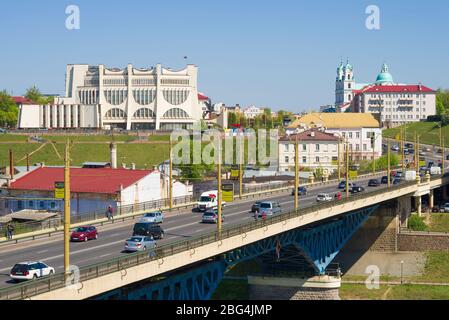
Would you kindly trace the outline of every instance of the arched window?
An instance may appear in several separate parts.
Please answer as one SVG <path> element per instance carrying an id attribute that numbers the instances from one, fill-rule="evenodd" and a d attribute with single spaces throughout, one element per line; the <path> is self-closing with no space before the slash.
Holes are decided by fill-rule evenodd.
<path id="1" fill-rule="evenodd" d="M 133 118 L 138 119 L 145 119 L 154 118 L 155 116 L 154 112 L 150 109 L 146 108 L 142 108 L 140 109 L 139 109 L 134 113 Z"/>
<path id="2" fill-rule="evenodd" d="M 107 102 L 112 105 L 119 105 L 123 103 L 127 97 L 128 91 L 123 89 L 107 89 L 109 90 L 104 90 L 104 95 Z"/>
<path id="3" fill-rule="evenodd" d="M 181 89 L 165 89 L 167 90 L 163 90 L 163 95 L 165 100 L 169 103 L 173 105 L 178 105 L 182 104 L 186 101 L 188 97 L 190 92 L 189 90 Z"/>
<path id="4" fill-rule="evenodd" d="M 183 110 L 178 108 L 173 108 L 169 110 L 163 115 L 163 118 L 168 119 L 174 119 L 172 118 L 178 119 L 182 118 L 183 119 L 187 119 L 191 117 Z"/>
<path id="5" fill-rule="evenodd" d="M 113 108 L 106 113 L 105 118 L 106 119 L 125 119 L 126 117 L 126 113 L 122 110 L 117 108 Z"/>
<path id="6" fill-rule="evenodd" d="M 144 89 L 136 89 L 138 90 L 133 90 L 133 95 L 136 102 L 140 105 L 147 105 L 151 104 L 154 100 L 156 96 L 156 90 Z"/>

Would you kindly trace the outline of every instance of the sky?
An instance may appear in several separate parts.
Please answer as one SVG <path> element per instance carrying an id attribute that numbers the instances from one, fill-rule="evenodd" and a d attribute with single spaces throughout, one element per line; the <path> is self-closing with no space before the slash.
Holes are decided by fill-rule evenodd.
<path id="1" fill-rule="evenodd" d="M 198 89 L 211 98 L 214 103 L 266 106 L 274 110 L 285 109 L 295 112 L 308 111 L 334 102 L 336 69 L 342 59 L 349 59 L 354 68 L 356 82 L 373 83 L 384 62 L 388 64 L 396 82 L 414 84 L 421 83 L 434 89 L 449 88 L 449 18 L 449 1 L 445 0 L 338 0 L 228 0 L 224 1 L 208 0 L 130 0 L 126 1 L 86 0 L 4 0 L 0 10 L 0 89 L 15 95 L 23 95 L 28 87 L 35 85 L 44 93 L 64 95 L 66 65 L 80 63 L 125 68 L 129 62 L 140 68 L 153 66 L 158 63 L 176 70 L 184 68 L 188 62 L 199 67 Z M 66 7 L 77 4 L 80 12 L 80 30 L 67 30 L 66 25 Z M 380 30 L 368 30 L 366 8 L 371 5 L 377 5 L 380 15 Z"/>

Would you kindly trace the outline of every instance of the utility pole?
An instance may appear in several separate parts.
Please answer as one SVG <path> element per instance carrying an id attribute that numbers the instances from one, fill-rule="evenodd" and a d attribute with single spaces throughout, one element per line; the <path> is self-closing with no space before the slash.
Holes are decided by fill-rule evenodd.
<path id="1" fill-rule="evenodd" d="M 70 212 L 70 155 L 69 150 L 70 146 L 68 138 L 67 140 L 65 150 L 65 157 L 64 180 L 64 264 L 65 276 L 68 277 L 70 273 Z"/>
<path id="2" fill-rule="evenodd" d="M 338 180 L 341 181 L 341 158 L 340 151 L 341 153 L 340 147 L 341 141 L 339 137 L 338 142 L 338 153 L 337 166 L 338 176 Z"/>
<path id="3" fill-rule="evenodd" d="M 346 198 L 349 198 L 349 142 L 347 142 L 346 147 Z"/>
<path id="4" fill-rule="evenodd" d="M 217 231 L 219 238 L 221 238 L 222 224 L 222 186 L 221 165 L 221 160 L 222 156 L 221 151 L 221 142 L 222 144 L 221 137 L 222 139 L 221 135 L 218 141 L 218 156 L 217 175 L 218 189 L 217 196 L 218 208 L 217 227 Z"/>
<path id="5" fill-rule="evenodd" d="M 243 138 L 243 146 L 240 147 L 240 155 L 239 174 L 239 196 L 241 200 L 243 196 L 243 162 L 244 158 L 243 154 L 244 154 L 245 141 Z"/>
<path id="6" fill-rule="evenodd" d="M 405 159 L 406 161 L 405 156 L 405 128 L 404 126 L 403 133 L 401 134 L 402 142 L 402 171 L 404 175 L 405 173 Z"/>
<path id="7" fill-rule="evenodd" d="M 419 172 L 418 167 L 419 169 L 419 160 L 417 142 L 417 134 L 415 131 L 415 137 L 414 139 L 415 145 L 414 160 L 415 158 L 414 163 L 415 171 L 418 172 Z"/>
<path id="8" fill-rule="evenodd" d="M 171 211 L 173 208 L 173 164 L 172 145 L 172 141 L 170 137 L 169 163 L 169 207 Z"/>
<path id="9" fill-rule="evenodd" d="M 416 147 L 417 159 L 416 169 L 417 175 L 419 175 L 420 169 L 420 162 L 419 155 L 420 141 L 420 137 L 417 133 L 417 143 L 415 147 Z"/>
<path id="10" fill-rule="evenodd" d="M 375 146 L 376 138 L 375 133 L 374 133 L 372 145 L 373 153 L 372 152 L 373 164 L 373 173 L 374 175 L 376 171 L 376 167 L 375 150 Z"/>
<path id="11" fill-rule="evenodd" d="M 298 194 L 299 190 L 299 151 L 298 136 L 296 136 L 295 149 L 295 180 L 294 189 L 295 187 L 294 194 L 294 207 L 297 212 L 299 208 Z"/>
<path id="12" fill-rule="evenodd" d="M 390 155 L 390 140 L 388 140 L 387 145 L 388 150 L 387 153 L 387 179 L 388 189 L 390 189 L 391 183 L 391 175 L 390 170 L 391 172 Z"/>
<path id="13" fill-rule="evenodd" d="M 12 149 L 10 149 L 9 152 L 10 167 L 9 168 L 10 172 L 10 176 L 11 180 L 14 179 L 14 157 Z"/>
<path id="14" fill-rule="evenodd" d="M 28 152 L 26 158 L 27 172 L 31 171 L 30 170 L 30 156 Z"/>

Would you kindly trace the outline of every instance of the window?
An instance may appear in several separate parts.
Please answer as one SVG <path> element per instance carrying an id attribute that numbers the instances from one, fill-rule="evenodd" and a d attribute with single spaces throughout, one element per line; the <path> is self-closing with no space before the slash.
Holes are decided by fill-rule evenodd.
<path id="1" fill-rule="evenodd" d="M 360 149 L 360 145 L 358 144 L 356 144 L 356 151 L 359 151 Z"/>
<path id="2" fill-rule="evenodd" d="M 316 163 L 320 163 L 320 157 L 316 157 Z"/>
<path id="3" fill-rule="evenodd" d="M 39 203 L 39 207 L 42 211 L 45 207 L 45 202 L 44 201 L 40 201 Z"/>
<path id="4" fill-rule="evenodd" d="M 163 95 L 165 100 L 169 103 L 173 105 L 180 105 L 184 103 L 187 99 L 189 95 L 190 91 L 186 89 L 181 90 L 179 89 L 166 89 L 168 90 L 163 90 Z"/>
<path id="5" fill-rule="evenodd" d="M 353 136 L 352 132 L 349 132 L 349 139 L 352 139 L 353 137 Z"/>
<path id="6" fill-rule="evenodd" d="M 142 109 L 138 109 L 134 114 L 133 118 L 138 119 L 146 119 L 153 118 L 155 117 L 154 113 L 151 109 L 145 108 L 140 108 Z"/>
<path id="7" fill-rule="evenodd" d="M 126 117 L 126 113 L 122 110 L 117 108 L 113 108 L 106 113 L 105 118 L 106 119 L 125 119 Z"/>
<path id="8" fill-rule="evenodd" d="M 366 151 L 367 151 L 367 144 L 363 144 L 363 150 Z"/>
<path id="9" fill-rule="evenodd" d="M 356 138 L 359 139 L 360 137 L 360 132 L 356 132 Z"/>
<path id="10" fill-rule="evenodd" d="M 316 150 L 317 152 L 320 151 L 320 145 L 318 144 L 316 144 Z"/>
<path id="11" fill-rule="evenodd" d="M 23 204 L 22 200 L 18 200 L 17 204 L 18 210 L 22 210 L 23 208 Z"/>
<path id="12" fill-rule="evenodd" d="M 289 144 L 285 144 L 284 147 L 286 152 L 289 152 Z"/>
<path id="13" fill-rule="evenodd" d="M 163 115 L 163 118 L 182 118 L 187 119 L 191 117 L 183 110 L 178 108 L 173 108 L 169 110 Z"/>
<path id="14" fill-rule="evenodd" d="M 302 149 L 303 151 L 307 151 L 307 147 L 306 144 L 303 144 L 302 146 L 303 148 Z"/>
<path id="15" fill-rule="evenodd" d="M 50 202 L 50 209 L 55 209 L 56 205 L 55 202 L 51 201 L 53 202 Z"/>
<path id="16" fill-rule="evenodd" d="M 302 161 L 303 163 L 307 163 L 307 157 L 303 156 L 305 157 L 302 157 Z"/>
<path id="17" fill-rule="evenodd" d="M 289 157 L 287 156 L 285 156 L 285 163 L 289 163 Z"/>
<path id="18" fill-rule="evenodd" d="M 29 200 L 28 205 L 31 209 L 34 205 L 34 202 L 33 201 L 30 201 Z"/>

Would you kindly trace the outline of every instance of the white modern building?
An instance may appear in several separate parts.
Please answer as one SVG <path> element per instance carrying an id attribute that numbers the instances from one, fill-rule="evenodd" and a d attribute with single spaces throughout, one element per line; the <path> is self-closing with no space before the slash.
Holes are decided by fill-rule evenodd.
<path id="1" fill-rule="evenodd" d="M 339 138 L 332 134 L 326 133 L 321 130 L 315 129 L 303 131 L 303 132 L 285 136 L 279 139 L 279 172 L 294 172 L 295 168 L 295 149 L 296 141 L 298 141 L 299 164 L 300 168 L 307 168 L 311 171 L 315 171 L 318 169 L 322 169 L 324 174 L 332 174 L 337 168 L 338 162 Z"/>
<path id="2" fill-rule="evenodd" d="M 185 69 L 178 71 L 164 68 L 158 63 L 155 68 L 139 69 L 129 64 L 126 69 L 108 68 L 103 65 L 93 66 L 81 64 L 67 66 L 66 77 L 66 88 L 65 97 L 56 97 L 53 105 L 36 105 L 24 104 L 20 106 L 19 119 L 19 128 L 100 128 L 104 129 L 119 128 L 129 130 L 144 129 L 171 130 L 181 128 L 192 128 L 194 123 L 202 119 L 203 110 L 199 102 L 197 83 L 198 67 L 189 64 Z"/>
<path id="3" fill-rule="evenodd" d="M 345 144 L 349 144 L 350 157 L 351 161 L 358 162 L 364 160 L 370 160 L 377 159 L 382 156 L 382 131 L 379 121 L 374 114 L 366 113 L 310 113 L 297 120 L 287 128 L 286 133 L 290 135 L 300 133 L 307 130 L 314 129 L 324 130 L 327 133 L 339 137 L 342 142 L 342 152 L 346 150 Z"/>
<path id="4" fill-rule="evenodd" d="M 335 102 L 338 112 L 374 113 L 380 115 L 380 121 L 388 126 L 395 126 L 413 122 L 425 121 L 428 117 L 436 114 L 436 91 L 420 84 L 401 84 L 395 83 L 392 75 L 387 64 L 383 64 L 381 71 L 378 75 L 375 82 L 371 84 L 361 83 L 355 81 L 353 66 L 348 62 L 344 67 L 342 62 L 337 70 L 335 97 Z"/>
<path id="5" fill-rule="evenodd" d="M 253 105 L 254 106 L 249 106 L 243 110 L 243 112 L 244 116 L 248 119 L 253 119 L 257 117 L 259 115 L 263 114 L 263 109 L 257 107 Z"/>

